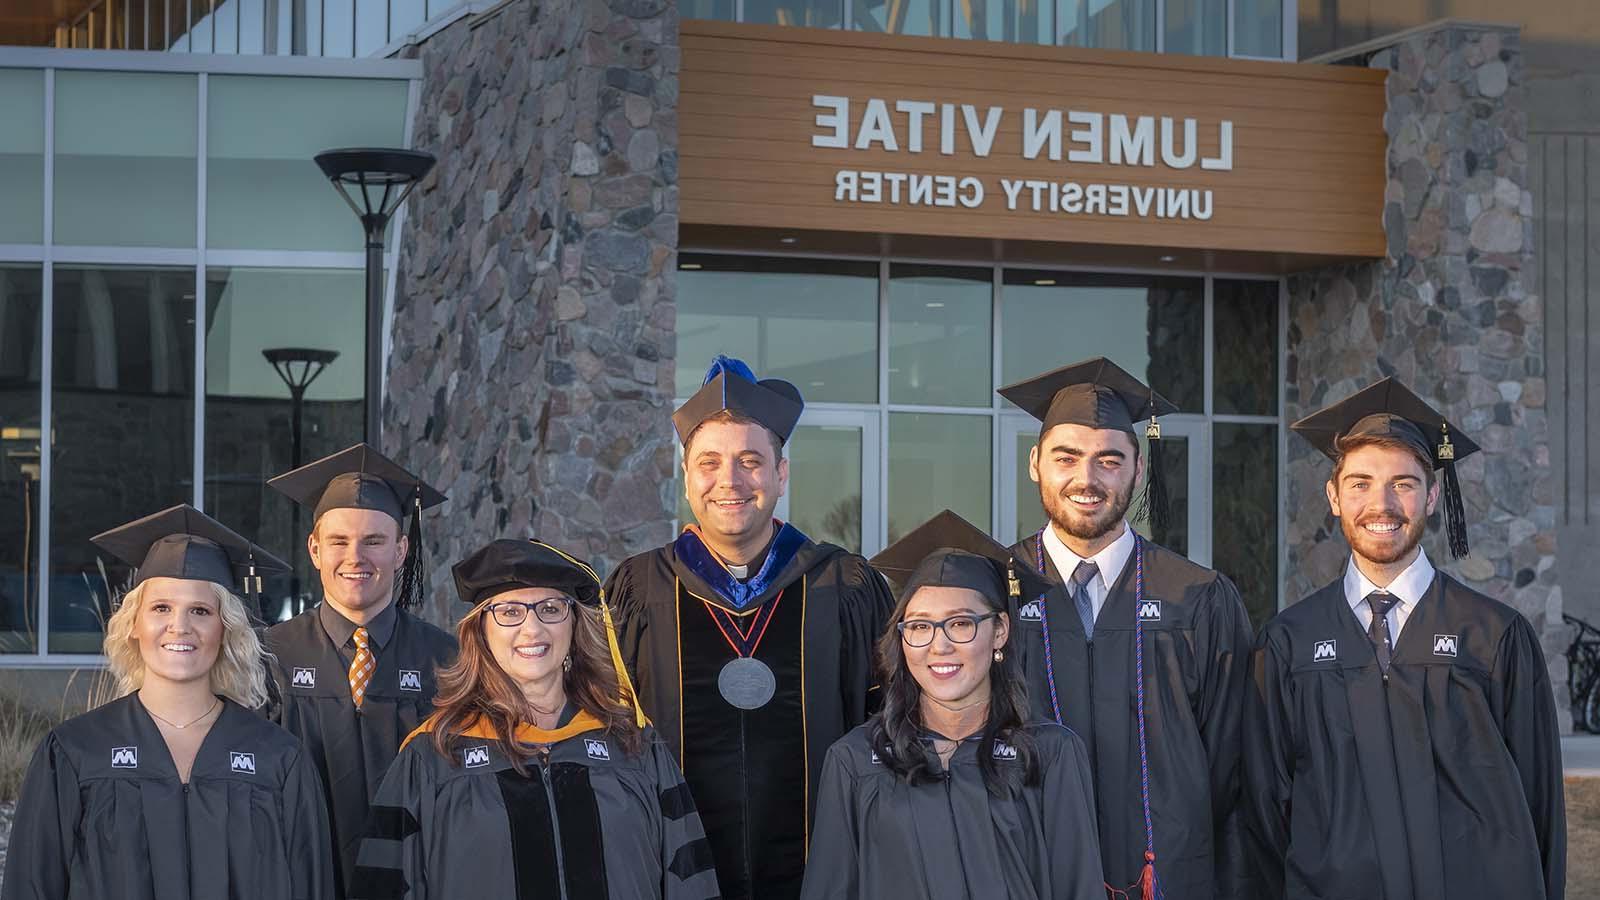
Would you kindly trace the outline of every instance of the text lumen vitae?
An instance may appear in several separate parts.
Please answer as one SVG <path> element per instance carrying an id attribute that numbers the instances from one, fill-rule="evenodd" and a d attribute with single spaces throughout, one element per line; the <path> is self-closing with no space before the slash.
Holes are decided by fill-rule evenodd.
<path id="1" fill-rule="evenodd" d="M 1144 116 L 1028 107 L 1020 112 L 1021 159 L 1079 164 L 1218 171 L 1233 170 L 1233 125 L 1226 119 L 1206 127 L 1215 134 L 1214 155 L 1201 151 L 1201 123 L 1195 118 Z M 878 150 L 890 153 L 991 156 L 1007 111 L 1002 107 L 915 100 L 868 99 L 859 105 L 844 96 L 813 95 L 816 126 L 811 146 L 826 149 Z M 1054 213 L 1210 220 L 1213 210 L 1211 191 L 1184 187 L 1145 187 L 1122 184 L 997 178 L 1007 209 Z M 841 202 L 978 208 L 989 194 L 984 181 L 974 176 L 843 169 L 835 173 L 834 200 Z"/>

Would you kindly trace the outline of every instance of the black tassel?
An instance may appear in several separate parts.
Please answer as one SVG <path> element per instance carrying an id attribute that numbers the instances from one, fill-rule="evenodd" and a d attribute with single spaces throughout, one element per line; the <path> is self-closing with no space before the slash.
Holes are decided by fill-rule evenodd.
<path id="1" fill-rule="evenodd" d="M 1168 492 L 1165 480 L 1160 426 L 1152 416 L 1146 431 L 1148 454 L 1145 499 L 1144 507 L 1150 524 L 1152 537 L 1158 542 L 1164 541 L 1170 526 L 1170 516 Z"/>
<path id="2" fill-rule="evenodd" d="M 403 610 L 413 610 L 420 604 L 423 592 L 424 562 L 425 551 L 420 522 L 422 514 L 420 485 L 416 490 L 408 533 L 408 555 L 403 562 L 399 580 L 397 606 Z"/>
<path id="3" fill-rule="evenodd" d="M 1448 431 L 1449 426 L 1442 425 L 1442 440 L 1437 449 L 1437 456 L 1442 465 L 1441 479 L 1446 533 L 1452 557 L 1458 559 L 1466 557 L 1469 553 L 1468 540 L 1463 501 L 1455 466 L 1455 449 L 1449 438 Z"/>
<path id="4" fill-rule="evenodd" d="M 244 579 L 244 587 L 248 601 L 247 607 L 252 624 L 266 624 L 261 608 L 262 579 L 257 573 L 252 550 L 248 558 L 247 565 L 247 572 Z"/>

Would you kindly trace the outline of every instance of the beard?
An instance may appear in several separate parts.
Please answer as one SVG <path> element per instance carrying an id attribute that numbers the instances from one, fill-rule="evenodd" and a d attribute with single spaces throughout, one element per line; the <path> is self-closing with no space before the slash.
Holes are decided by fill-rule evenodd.
<path id="1" fill-rule="evenodd" d="M 1121 525 L 1132 502 L 1134 490 L 1133 478 L 1124 488 L 1108 490 L 1092 486 L 1068 488 L 1053 496 L 1041 491 L 1041 502 L 1052 524 L 1075 539 L 1087 541 L 1097 540 Z M 1098 512 L 1091 514 L 1082 513 L 1073 507 L 1067 494 L 1079 494 L 1095 496 L 1106 502 Z"/>
<path id="2" fill-rule="evenodd" d="M 1340 518 L 1341 528 L 1348 543 L 1354 552 L 1370 562 L 1382 565 L 1389 565 L 1407 557 L 1420 543 L 1425 535 L 1426 519 L 1411 520 L 1397 511 L 1387 510 L 1376 513 L 1364 515 L 1357 521 Z M 1399 540 L 1382 540 L 1368 533 L 1362 525 L 1374 522 L 1394 522 L 1399 524 Z"/>

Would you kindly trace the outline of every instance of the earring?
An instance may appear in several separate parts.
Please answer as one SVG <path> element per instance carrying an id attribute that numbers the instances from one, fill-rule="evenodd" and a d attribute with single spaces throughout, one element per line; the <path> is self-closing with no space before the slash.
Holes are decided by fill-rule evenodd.
<path id="1" fill-rule="evenodd" d="M 1003 650 L 998 648 L 993 651 L 993 660 L 996 664 L 1004 661 L 1005 655 Z"/>
<path id="2" fill-rule="evenodd" d="M 563 661 L 562 666 L 564 672 L 570 672 L 573 664 L 571 656 L 569 654 Z"/>

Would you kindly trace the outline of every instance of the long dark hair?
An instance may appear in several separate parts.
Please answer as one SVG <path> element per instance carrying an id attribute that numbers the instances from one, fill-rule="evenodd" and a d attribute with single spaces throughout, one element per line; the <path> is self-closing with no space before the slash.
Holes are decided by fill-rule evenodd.
<path id="1" fill-rule="evenodd" d="M 896 625 L 903 620 L 913 592 L 904 592 L 890 618 L 891 623 L 877 644 L 882 676 L 883 709 L 869 722 L 869 740 L 881 764 L 912 785 L 936 782 L 942 777 L 938 762 L 924 744 L 921 710 L 922 690 L 906 666 L 901 636 Z M 1025 681 L 1013 653 L 1003 653 L 1003 658 L 990 666 L 990 702 L 978 749 L 978 765 L 988 791 L 999 796 L 1019 782 L 1033 787 L 1040 782 L 1040 769 L 1035 743 L 1025 726 L 1030 710 Z M 1016 766 L 997 767 L 993 758 L 996 741 L 1003 741 L 1016 750 Z M 1007 614 L 1003 599 L 980 594 L 989 611 Z"/>

